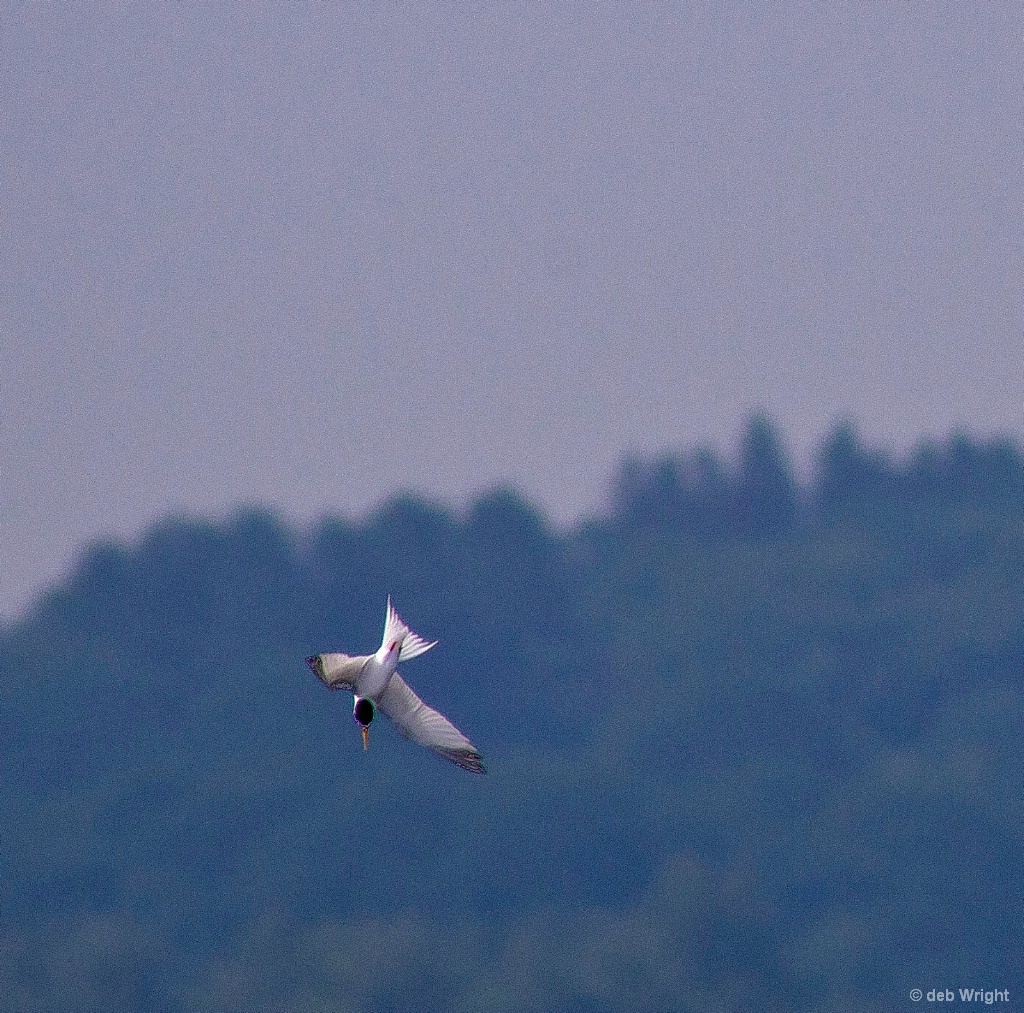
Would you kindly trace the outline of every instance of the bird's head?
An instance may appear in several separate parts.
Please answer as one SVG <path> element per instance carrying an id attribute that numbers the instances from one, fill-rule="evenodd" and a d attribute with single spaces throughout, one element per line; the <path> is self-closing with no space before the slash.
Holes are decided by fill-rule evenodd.
<path id="1" fill-rule="evenodd" d="M 361 728 L 364 750 L 368 749 L 369 724 L 373 721 L 375 714 L 375 709 L 373 703 L 369 699 L 356 697 L 354 704 L 353 715 L 354 720 L 359 724 Z"/>

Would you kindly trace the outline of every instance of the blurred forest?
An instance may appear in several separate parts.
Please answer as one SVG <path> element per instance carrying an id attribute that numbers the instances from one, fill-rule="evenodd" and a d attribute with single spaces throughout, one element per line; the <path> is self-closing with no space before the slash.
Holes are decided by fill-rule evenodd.
<path id="1" fill-rule="evenodd" d="M 623 464 L 605 513 L 563 533 L 514 491 L 493 491 L 459 512 L 401 495 L 364 520 L 328 519 L 303 533 L 256 509 L 219 524 L 178 517 L 155 526 L 136 544 L 100 544 L 22 620 L 0 630 L 0 1005 L 19 1010 L 546 1011 L 887 1011 L 910 1008 L 910 988 L 1022 987 L 1021 902 L 1024 891 L 1024 458 L 1016 444 L 955 435 L 898 459 L 864 446 L 850 425 L 825 440 L 812 479 L 800 484 L 771 422 L 754 417 L 731 461 L 706 450 Z M 437 759 L 379 721 L 364 754 L 347 694 L 328 694 L 302 662 L 318 650 L 372 651 L 378 645 L 387 593 L 413 628 L 441 645 L 403 669 L 412 686 L 465 730 L 484 754 L 490 773 L 477 778 Z"/>

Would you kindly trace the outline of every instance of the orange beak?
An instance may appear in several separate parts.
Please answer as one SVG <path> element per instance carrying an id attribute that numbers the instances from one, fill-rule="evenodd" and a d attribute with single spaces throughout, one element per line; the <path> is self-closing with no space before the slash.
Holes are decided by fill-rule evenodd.
<path id="1" fill-rule="evenodd" d="M 369 732 L 367 726 L 362 726 L 361 730 L 362 734 L 363 745 L 364 751 L 368 749 L 368 740 Z"/>

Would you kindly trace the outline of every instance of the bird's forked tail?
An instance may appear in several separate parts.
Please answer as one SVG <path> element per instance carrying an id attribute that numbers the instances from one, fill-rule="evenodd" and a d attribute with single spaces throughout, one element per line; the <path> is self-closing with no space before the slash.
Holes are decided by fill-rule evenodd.
<path id="1" fill-rule="evenodd" d="M 396 640 L 401 640 L 401 647 L 398 659 L 400 662 L 409 660 L 423 654 L 437 644 L 437 641 L 429 642 L 411 630 L 394 609 L 389 595 L 387 605 L 387 616 L 384 630 L 383 643 L 387 645 Z"/>

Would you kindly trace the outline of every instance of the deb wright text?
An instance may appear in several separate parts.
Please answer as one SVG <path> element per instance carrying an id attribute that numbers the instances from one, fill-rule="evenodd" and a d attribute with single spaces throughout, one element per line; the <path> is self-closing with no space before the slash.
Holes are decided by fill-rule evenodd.
<path id="1" fill-rule="evenodd" d="M 926 991 L 919 988 L 915 988 L 910 990 L 910 997 L 914 1002 L 923 1000 L 930 1003 L 939 1002 L 969 1002 L 990 1005 L 1009 1001 L 1009 988 L 990 989 L 960 988 L 956 990 L 946 988 L 933 988 Z"/>

